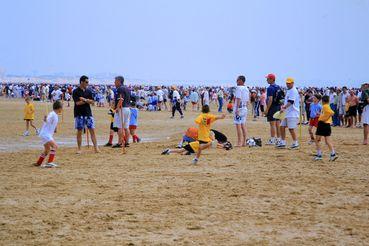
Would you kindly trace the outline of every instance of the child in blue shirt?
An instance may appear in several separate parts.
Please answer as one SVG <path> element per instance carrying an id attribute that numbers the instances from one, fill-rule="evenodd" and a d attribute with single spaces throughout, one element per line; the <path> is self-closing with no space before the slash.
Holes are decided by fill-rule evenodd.
<path id="1" fill-rule="evenodd" d="M 313 97 L 313 103 L 311 103 L 310 108 L 310 115 L 309 126 L 308 130 L 310 135 L 311 141 L 310 139 L 309 144 L 311 144 L 315 142 L 315 140 L 313 132 L 313 127 L 315 127 L 317 128 L 319 120 L 318 120 L 322 110 L 322 106 L 320 102 L 321 98 L 321 95 L 319 94 L 315 94 Z"/>

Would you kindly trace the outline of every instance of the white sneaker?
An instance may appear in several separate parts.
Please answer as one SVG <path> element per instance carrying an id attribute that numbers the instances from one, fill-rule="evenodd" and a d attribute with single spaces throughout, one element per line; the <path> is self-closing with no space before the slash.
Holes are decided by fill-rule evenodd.
<path id="1" fill-rule="evenodd" d="M 45 163 L 47 164 L 43 164 L 39 167 L 44 168 L 52 168 L 57 167 L 59 166 L 55 163 Z"/>
<path id="2" fill-rule="evenodd" d="M 290 150 L 299 149 L 299 144 L 292 144 L 289 148 Z"/>
<path id="3" fill-rule="evenodd" d="M 36 129 L 36 135 L 39 135 L 40 131 L 39 129 Z"/>
<path id="4" fill-rule="evenodd" d="M 25 131 L 23 135 L 24 136 L 29 136 L 29 131 Z"/>
<path id="5" fill-rule="evenodd" d="M 192 161 L 192 164 L 196 165 L 198 163 L 198 159 L 196 158 L 195 157 Z"/>
<path id="6" fill-rule="evenodd" d="M 276 143 L 276 139 L 274 139 L 270 138 L 266 143 L 266 145 L 275 145 Z"/>

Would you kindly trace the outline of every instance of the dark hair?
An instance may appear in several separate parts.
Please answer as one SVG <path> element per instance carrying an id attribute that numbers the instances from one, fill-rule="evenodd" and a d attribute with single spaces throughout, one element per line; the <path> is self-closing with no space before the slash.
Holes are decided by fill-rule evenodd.
<path id="1" fill-rule="evenodd" d="M 322 97 L 322 102 L 325 103 L 329 103 L 330 98 L 328 98 L 330 97 L 326 95 Z"/>
<path id="2" fill-rule="evenodd" d="M 130 106 L 133 107 L 137 106 L 136 105 L 136 101 L 135 100 L 131 100 L 130 102 Z"/>
<path id="3" fill-rule="evenodd" d="M 124 81 L 124 77 L 122 76 L 117 76 L 116 75 L 115 80 L 121 81 L 120 82 L 123 86 Z"/>
<path id="4" fill-rule="evenodd" d="M 90 79 L 86 76 L 85 75 L 81 76 L 79 81 L 80 83 L 84 82 L 88 79 Z"/>
<path id="5" fill-rule="evenodd" d="M 210 109 L 208 105 L 204 105 L 203 107 L 202 105 L 202 113 L 209 113 L 210 111 Z"/>
<path id="6" fill-rule="evenodd" d="M 313 96 L 315 97 L 319 100 L 321 100 L 322 96 L 318 93 Z"/>
<path id="7" fill-rule="evenodd" d="M 245 76 L 241 75 L 239 76 L 238 76 L 237 80 L 241 80 L 241 81 L 245 82 L 246 80 Z"/>
<path id="8" fill-rule="evenodd" d="M 53 110 L 55 110 L 63 108 L 63 105 L 61 101 L 59 100 L 58 100 L 54 102 L 53 105 Z"/>

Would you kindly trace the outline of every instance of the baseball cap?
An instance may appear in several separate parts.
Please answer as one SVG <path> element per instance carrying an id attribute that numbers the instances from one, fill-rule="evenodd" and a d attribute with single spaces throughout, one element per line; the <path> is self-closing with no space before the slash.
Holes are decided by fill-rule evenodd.
<path id="1" fill-rule="evenodd" d="M 294 79 L 292 77 L 288 77 L 286 80 L 286 83 L 289 84 L 294 83 Z"/>
<path id="2" fill-rule="evenodd" d="M 265 78 L 270 79 L 276 80 L 274 79 L 276 78 L 274 74 L 271 73 L 267 75 L 266 74 Z"/>

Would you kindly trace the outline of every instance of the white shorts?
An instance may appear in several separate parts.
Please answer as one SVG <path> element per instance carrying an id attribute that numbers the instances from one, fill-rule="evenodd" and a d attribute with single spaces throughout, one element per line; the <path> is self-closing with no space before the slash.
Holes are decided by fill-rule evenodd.
<path id="1" fill-rule="evenodd" d="M 364 124 L 368 124 L 369 126 L 369 105 L 366 105 L 363 110 L 362 117 L 362 123 Z"/>
<path id="2" fill-rule="evenodd" d="M 53 137 L 49 135 L 50 136 L 40 136 L 42 145 L 46 144 L 47 142 L 54 141 Z"/>
<path id="3" fill-rule="evenodd" d="M 297 126 L 299 122 L 299 118 L 297 117 L 291 117 L 287 118 L 286 117 L 283 121 L 282 119 L 280 126 L 284 127 L 288 127 L 289 129 L 293 129 L 297 128 Z"/>
<path id="4" fill-rule="evenodd" d="M 247 108 L 241 108 L 238 110 L 238 114 L 237 116 L 234 112 L 234 124 L 237 125 L 245 124 L 246 123 L 247 111 L 248 113 Z"/>
<path id="5" fill-rule="evenodd" d="M 123 116 L 123 128 L 127 129 L 129 128 L 130 116 L 130 109 L 127 107 L 125 107 L 117 111 L 114 116 L 114 120 L 113 127 L 122 128 L 122 122 L 121 124 L 122 114 Z"/>

